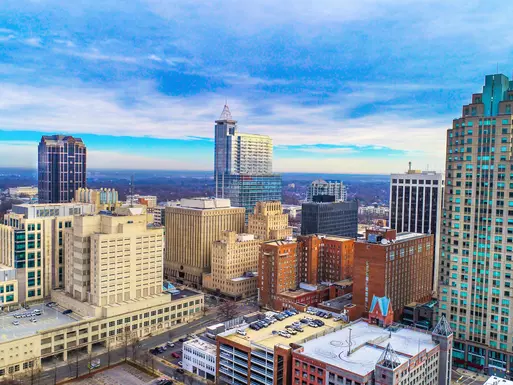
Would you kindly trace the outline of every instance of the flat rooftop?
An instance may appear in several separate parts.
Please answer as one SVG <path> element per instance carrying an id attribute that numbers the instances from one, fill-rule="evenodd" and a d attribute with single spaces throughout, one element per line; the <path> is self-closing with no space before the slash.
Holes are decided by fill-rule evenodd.
<path id="1" fill-rule="evenodd" d="M 0 343 L 37 334 L 39 332 L 41 332 L 68 324 L 71 324 L 77 322 L 77 314 L 65 315 L 57 309 L 48 307 L 43 304 L 31 306 L 29 310 L 22 309 L 15 311 L 3 314 L 0 317 Z M 18 314 L 29 313 L 36 309 L 41 310 L 42 315 L 32 317 L 37 320 L 36 324 L 30 321 L 31 317 L 23 318 L 15 318 L 14 315 Z M 20 324 L 16 326 L 11 322 L 18 320 Z"/>
<path id="2" fill-rule="evenodd" d="M 195 348 L 199 350 L 203 351 L 207 354 L 214 355 L 215 357 L 217 348 L 216 349 L 216 344 L 201 338 L 197 337 L 197 338 L 191 340 L 184 343 L 184 345 L 187 345 Z"/>
<path id="3" fill-rule="evenodd" d="M 176 300 L 185 298 L 199 295 L 204 293 L 197 292 L 189 289 L 179 289 L 180 291 L 180 293 L 176 294 L 171 294 L 171 300 Z"/>
<path id="4" fill-rule="evenodd" d="M 507 380 L 503 378 L 500 378 L 495 376 L 491 376 L 483 385 L 513 385 L 513 381 Z"/>
<path id="5" fill-rule="evenodd" d="M 375 325 L 371 325 L 364 321 L 359 321 L 342 329 L 302 344 L 304 350 L 301 354 L 307 357 L 323 361 L 330 365 L 364 376 L 373 371 L 386 346 L 390 343 L 401 363 L 406 362 L 411 357 L 416 355 L 423 350 L 428 352 L 437 346 L 433 341 L 430 334 L 406 328 L 400 328 L 395 331 L 386 330 Z M 349 335 L 351 331 L 351 355 L 347 355 L 349 348 Z"/>
<path id="6" fill-rule="evenodd" d="M 248 335 L 244 336 L 237 334 L 235 329 L 219 334 L 229 340 L 242 345 L 251 346 L 251 343 L 256 343 L 264 346 L 272 350 L 275 345 L 295 343 L 300 344 L 316 335 L 321 335 L 327 332 L 335 330 L 334 328 L 343 325 L 343 321 L 334 321 L 333 318 L 325 319 L 305 313 L 299 313 L 281 321 L 277 321 L 273 324 L 267 327 L 256 331 L 247 326 L 239 328 L 245 330 Z M 321 319 L 326 325 L 316 328 L 308 326 L 302 326 L 304 331 L 291 336 L 291 338 L 287 338 L 277 335 L 272 334 L 272 331 L 284 330 L 286 325 L 290 325 L 304 317 L 309 317 L 315 319 Z"/>

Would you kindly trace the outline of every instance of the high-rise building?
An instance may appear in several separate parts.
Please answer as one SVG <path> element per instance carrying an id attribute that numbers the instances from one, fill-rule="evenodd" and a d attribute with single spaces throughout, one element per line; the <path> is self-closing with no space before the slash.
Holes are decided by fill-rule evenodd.
<path id="1" fill-rule="evenodd" d="M 390 178 L 390 203 L 389 226 L 394 229 L 399 233 L 404 232 L 412 232 L 428 234 L 433 234 L 435 238 L 433 274 L 433 280 L 434 290 L 437 291 L 439 258 L 441 218 L 443 201 L 444 179 L 444 174 L 433 171 L 429 171 L 411 170 L 411 163 L 407 172 L 403 174 L 392 174 Z"/>
<path id="2" fill-rule="evenodd" d="M 319 283 L 333 283 L 352 278 L 353 265 L 354 261 L 354 239 L 339 237 L 319 235 L 309 235 L 297 237 L 298 247 L 298 277 L 299 281 L 315 285 Z"/>
<path id="3" fill-rule="evenodd" d="M 217 292 L 235 299 L 240 299 L 257 295 L 257 278 L 258 261 L 261 241 L 255 238 L 254 234 L 240 234 L 230 231 L 225 231 L 220 240 L 214 242 L 212 246 L 211 269 L 211 273 L 207 273 L 203 275 L 203 288 L 208 290 Z"/>
<path id="4" fill-rule="evenodd" d="M 270 240 L 283 239 L 292 236 L 292 227 L 289 226 L 288 219 L 288 214 L 283 213 L 281 202 L 277 201 L 272 201 L 268 202 L 257 202 L 254 208 L 254 213 L 249 215 L 247 229 L 249 234 L 253 234 L 257 238 L 265 241 Z"/>
<path id="5" fill-rule="evenodd" d="M 50 136 L 42 136 L 41 140 L 38 147 L 38 197 L 40 203 L 64 203 L 72 201 L 78 188 L 86 187 L 86 147 L 81 138 L 75 138 L 71 136 L 57 135 Z"/>
<path id="6" fill-rule="evenodd" d="M 229 109 L 226 104 L 219 119 L 215 121 L 215 158 L 214 162 L 215 192 L 216 197 L 231 199 L 232 206 L 243 207 L 247 210 L 246 216 L 251 213 L 256 203 L 260 201 L 281 201 L 281 176 L 272 173 L 273 141 L 269 136 L 241 133 L 237 131 L 237 122 L 233 119 Z"/>
<path id="7" fill-rule="evenodd" d="M 289 289 L 294 289 L 298 286 L 297 273 L 297 244 L 296 239 L 290 239 L 286 240 L 278 240 L 265 242 L 261 246 L 258 264 L 258 297 L 260 305 L 266 307 L 274 309 L 280 307 L 275 302 L 279 294 Z"/>
<path id="8" fill-rule="evenodd" d="M 72 226 L 78 215 L 87 215 L 94 214 L 95 208 L 94 204 L 78 203 L 64 203 L 60 204 L 30 204 L 14 205 L 11 211 L 4 215 L 3 224 L 0 224 L 0 265 L 15 269 L 15 275 L 18 282 L 18 302 L 26 302 L 39 301 L 49 296 L 52 289 L 63 287 L 64 279 L 63 232 Z"/>
<path id="9" fill-rule="evenodd" d="M 65 290 L 74 298 L 80 301 L 86 301 L 95 306 L 107 306 L 153 296 L 162 292 L 163 267 L 163 228 L 149 227 L 146 215 L 113 216 L 109 215 L 77 216 L 72 228 L 65 231 L 64 241 L 66 274 Z"/>
<path id="10" fill-rule="evenodd" d="M 94 189 L 84 188 L 80 188 L 75 191 L 74 201 L 77 202 L 87 203 L 91 203 L 95 204 L 98 212 L 105 210 L 113 211 L 120 206 L 118 199 L 118 192 L 114 189 L 106 188 Z"/>
<path id="11" fill-rule="evenodd" d="M 335 201 L 342 202 L 347 200 L 347 189 L 343 182 L 339 180 L 328 180 L 318 179 L 313 181 L 309 187 L 307 194 L 307 202 L 311 202 L 314 200 L 314 196 L 321 195 L 325 195 L 334 196 Z"/>
<path id="12" fill-rule="evenodd" d="M 323 234 L 350 237 L 357 237 L 358 213 L 358 205 L 356 201 L 349 201 L 347 202 L 318 202 L 302 203 L 301 235 L 305 235 L 318 233 Z"/>
<path id="13" fill-rule="evenodd" d="M 194 198 L 196 199 L 182 199 L 180 207 L 166 207 L 166 252 L 164 268 L 164 273 L 166 277 L 175 279 L 179 282 L 200 286 L 202 282 L 202 274 L 210 272 L 211 266 L 211 252 L 213 242 L 221 239 L 223 231 L 232 231 L 243 234 L 245 221 L 245 209 L 231 206 L 229 199 Z"/>
<path id="14" fill-rule="evenodd" d="M 360 313 L 367 314 L 369 310 L 373 296 L 389 298 L 393 308 L 395 320 L 400 320 L 404 306 L 414 302 L 426 302 L 432 298 L 432 272 L 434 240 L 432 235 L 406 232 L 397 234 L 395 230 L 379 229 L 367 229 L 366 238 L 357 240 L 354 245 L 353 292 L 353 303 Z"/>
<path id="15" fill-rule="evenodd" d="M 478 370 L 489 368 L 502 376 L 513 370 L 513 340 L 510 335 L 513 328 L 512 270 L 513 262 L 513 173 L 512 125 L 513 121 L 513 82 L 503 74 L 486 75 L 482 92 L 473 94 L 470 104 L 463 106 L 461 116 L 453 120 L 451 128 L 447 130 L 446 177 L 441 242 L 439 282 L 439 315 L 446 315 L 454 332 L 454 363 Z"/>

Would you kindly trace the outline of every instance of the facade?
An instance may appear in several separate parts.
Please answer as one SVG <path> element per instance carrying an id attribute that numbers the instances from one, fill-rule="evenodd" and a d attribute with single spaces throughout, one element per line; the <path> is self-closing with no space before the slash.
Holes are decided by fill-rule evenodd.
<path id="1" fill-rule="evenodd" d="M 74 201 L 84 203 L 92 203 L 96 205 L 97 212 L 105 210 L 113 211 L 121 205 L 118 199 L 118 193 L 116 190 L 107 188 L 94 189 L 84 188 L 80 188 L 75 191 Z"/>
<path id="2" fill-rule="evenodd" d="M 298 277 L 299 281 L 315 285 L 319 283 L 332 283 L 352 278 L 354 258 L 354 239 L 348 238 L 319 235 L 309 235 L 297 237 L 298 247 Z"/>
<path id="3" fill-rule="evenodd" d="M 446 335 L 438 335 L 436 329 L 431 333 L 401 327 L 387 330 L 364 321 L 360 320 L 344 328 L 306 342 L 292 352 L 292 384 L 327 385 L 333 384 L 392 385 L 418 384 L 433 385 L 450 385 L 451 366 L 450 368 L 451 352 L 446 349 L 452 341 L 452 332 Z"/>
<path id="4" fill-rule="evenodd" d="M 437 290 L 438 280 L 438 273 L 440 245 L 440 232 L 442 217 L 442 211 L 444 184 L 444 174 L 433 171 L 429 171 L 411 170 L 411 163 L 409 170 L 403 174 L 392 174 L 390 180 L 390 205 L 389 224 L 392 229 L 396 229 L 398 233 L 403 232 L 412 232 L 429 234 L 433 234 L 435 239 L 433 274 L 433 280 L 435 291 Z"/>
<path id="5" fill-rule="evenodd" d="M 52 289 L 63 287 L 64 281 L 63 231 L 72 226 L 77 215 L 92 214 L 96 211 L 94 204 L 74 203 L 63 203 L 61 204 L 30 204 L 14 205 L 10 213 L 5 214 L 3 222 L 0 226 L 0 264 L 6 267 L 15 269 L 18 291 L 18 302 L 22 303 L 41 300 L 49 296 Z M 12 305 L 17 302 L 5 301 Z"/>
<path id="6" fill-rule="evenodd" d="M 268 240 L 283 239 L 292 236 L 292 229 L 288 223 L 288 214 L 283 213 L 282 205 L 280 201 L 271 201 L 267 202 L 256 202 L 253 213 L 248 216 L 247 233 L 252 234 L 258 239 L 266 241 Z"/>
<path id="7" fill-rule="evenodd" d="M 353 303 L 361 314 L 368 314 L 373 296 L 380 297 L 388 297 L 392 304 L 396 322 L 401 319 L 404 307 L 412 302 L 428 302 L 432 297 L 432 272 L 434 240 L 432 235 L 413 233 L 403 233 L 397 234 L 394 229 L 368 229 L 364 240 L 359 240 L 354 243 L 353 295 Z"/>
<path id="8" fill-rule="evenodd" d="M 0 265 L 0 309 L 4 311 L 4 307 L 8 309 L 10 306 L 18 303 L 18 281 L 16 277 L 16 269 Z"/>
<path id="9" fill-rule="evenodd" d="M 86 187 L 86 146 L 80 138 L 75 138 L 71 136 L 57 135 L 50 136 L 42 136 L 38 149 L 38 197 L 40 203 L 64 203 L 72 201 L 76 190 L 82 187 Z"/>
<path id="10" fill-rule="evenodd" d="M 66 277 L 65 282 L 65 290 L 70 296 L 79 301 L 86 301 L 94 306 L 104 306 L 113 305 L 138 299 L 144 297 L 149 297 L 162 293 L 163 270 L 163 228 L 149 227 L 146 215 L 130 215 L 124 216 L 96 215 L 76 217 L 72 228 L 65 231 L 64 240 Z"/>
<path id="11" fill-rule="evenodd" d="M 179 282 L 198 286 L 202 285 L 202 274 L 210 272 L 211 266 L 212 243 L 222 238 L 223 231 L 233 231 L 237 233 L 244 233 L 245 212 L 243 208 L 232 207 L 228 199 L 217 199 L 198 198 L 194 199 L 182 199 L 180 207 L 166 207 L 166 253 L 164 267 L 166 277 L 171 278 Z"/>
<path id="12" fill-rule="evenodd" d="M 237 122 L 233 119 L 229 109 L 226 104 L 219 119 L 215 121 L 215 157 L 214 161 L 215 193 L 216 197 L 231 199 L 232 206 L 243 207 L 247 210 L 247 214 L 251 213 L 257 201 L 271 201 L 276 200 L 281 201 L 281 176 L 272 173 L 273 146 L 271 137 L 262 135 L 244 134 L 237 131 Z"/>
<path id="13" fill-rule="evenodd" d="M 357 234 L 358 216 L 358 205 L 356 201 L 348 202 L 336 202 L 320 203 L 314 202 L 302 204 L 301 235 L 316 234 L 323 234 L 340 236 L 356 238 Z"/>
<path id="14" fill-rule="evenodd" d="M 297 273 L 297 244 L 296 239 L 283 240 L 269 241 L 262 244 L 258 264 L 258 294 L 259 304 L 264 307 L 275 309 L 279 306 L 275 302 L 279 294 L 290 289 L 294 289 L 298 286 Z"/>
<path id="15" fill-rule="evenodd" d="M 165 207 L 163 206 L 156 206 L 152 211 L 154 219 L 154 224 L 157 226 L 165 226 Z"/>
<path id="16" fill-rule="evenodd" d="M 454 360 L 456 365 L 479 371 L 488 368 L 502 378 L 513 369 L 513 341 L 510 334 L 513 329 L 513 301 L 511 297 L 511 287 L 513 251 L 513 216 L 512 205 L 513 184 L 512 164 L 513 82 L 503 74 L 486 75 L 482 92 L 473 94 L 471 103 L 463 106 L 461 116 L 453 120 L 452 127 L 447 131 L 446 180 L 441 238 L 439 282 L 439 315 L 447 316 L 455 333 Z"/>
<path id="17" fill-rule="evenodd" d="M 213 243 L 211 253 L 211 273 L 203 274 L 203 288 L 236 299 L 251 297 L 257 295 L 257 287 L 258 279 L 257 272 L 260 247 L 260 240 L 256 239 L 253 234 L 239 234 L 229 231 L 225 231 L 222 235 L 221 239 Z"/>
<path id="18" fill-rule="evenodd" d="M 312 202 L 314 197 L 318 195 L 325 195 L 334 196 L 335 201 L 339 202 L 343 202 L 347 200 L 347 188 L 342 181 L 338 180 L 329 180 L 317 179 L 311 183 L 307 192 L 307 202 Z"/>
<path id="19" fill-rule="evenodd" d="M 182 368 L 201 377 L 211 381 L 215 381 L 216 367 L 216 344 L 209 341 L 205 338 L 198 337 L 183 343 L 182 352 Z"/>
<path id="20" fill-rule="evenodd" d="M 358 209 L 358 214 L 363 215 L 380 216 L 384 217 L 388 217 L 390 213 L 390 209 L 388 207 L 382 206 L 377 206 L 371 205 L 369 206 L 360 206 Z"/>

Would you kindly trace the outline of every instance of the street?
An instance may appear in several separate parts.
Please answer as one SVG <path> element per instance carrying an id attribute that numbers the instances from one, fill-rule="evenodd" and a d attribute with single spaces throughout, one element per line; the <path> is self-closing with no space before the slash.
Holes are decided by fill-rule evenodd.
<path id="1" fill-rule="evenodd" d="M 144 362 L 143 356 L 152 348 L 156 346 L 163 345 L 170 340 L 175 343 L 175 347 L 155 356 L 151 355 L 154 359 L 153 362 L 154 368 L 165 374 L 175 378 L 180 381 L 188 383 L 186 380 L 187 375 L 176 373 L 174 369 L 160 362 L 161 359 L 165 359 L 176 364 L 181 358 L 181 350 L 182 344 L 178 340 L 183 337 L 193 334 L 206 327 L 219 322 L 216 307 L 211 307 L 207 309 L 207 314 L 201 318 L 173 329 L 161 334 L 147 338 L 142 341 L 137 353 L 137 360 Z M 89 363 L 89 358 L 87 354 L 83 353 L 78 356 L 78 363 L 75 355 L 70 354 L 67 362 L 59 362 L 55 368 L 55 363 L 47 363 L 43 365 L 43 371 L 39 377 L 39 384 L 44 385 L 51 385 L 69 378 L 73 378 L 77 377 L 77 365 L 78 367 L 78 377 L 89 373 L 88 365 Z M 104 350 L 93 358 L 100 358 L 101 368 L 109 364 L 109 355 L 111 364 L 117 363 L 125 359 L 125 350 L 123 346 L 119 348 L 113 349 L 109 353 Z M 254 305 L 243 302 L 237 303 L 237 314 L 242 315 L 257 310 Z M 174 359 L 169 355 L 173 352 L 179 352 L 180 358 Z M 132 353 L 129 347 L 127 357 L 132 358 Z M 148 361 L 148 366 L 152 366 L 151 361 Z"/>

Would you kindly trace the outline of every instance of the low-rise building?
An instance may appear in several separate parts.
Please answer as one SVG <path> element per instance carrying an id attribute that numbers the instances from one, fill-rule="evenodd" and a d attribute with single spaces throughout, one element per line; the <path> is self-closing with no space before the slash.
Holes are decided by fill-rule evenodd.
<path id="1" fill-rule="evenodd" d="M 208 340 L 207 338 L 198 337 L 191 340 L 184 342 L 182 349 L 182 368 L 207 380 L 215 381 L 216 367 L 216 353 L 217 349 L 215 343 Z"/>
<path id="2" fill-rule="evenodd" d="M 157 206 L 157 196 L 149 195 L 143 195 L 135 194 L 133 195 L 127 195 L 126 199 L 126 203 L 129 204 L 141 204 L 146 205 L 149 209 L 153 208 Z"/>
<path id="3" fill-rule="evenodd" d="M 78 188 L 75 192 L 74 201 L 84 203 L 91 203 L 95 204 L 97 213 L 104 210 L 113 211 L 122 204 L 118 199 L 118 193 L 115 189 L 105 188 L 96 189 L 82 188 Z"/>
<path id="4" fill-rule="evenodd" d="M 19 187 L 13 187 L 8 189 L 8 193 L 10 197 L 14 198 L 18 198 L 29 197 L 29 198 L 36 197 L 38 194 L 38 187 L 36 186 L 21 186 Z"/>

